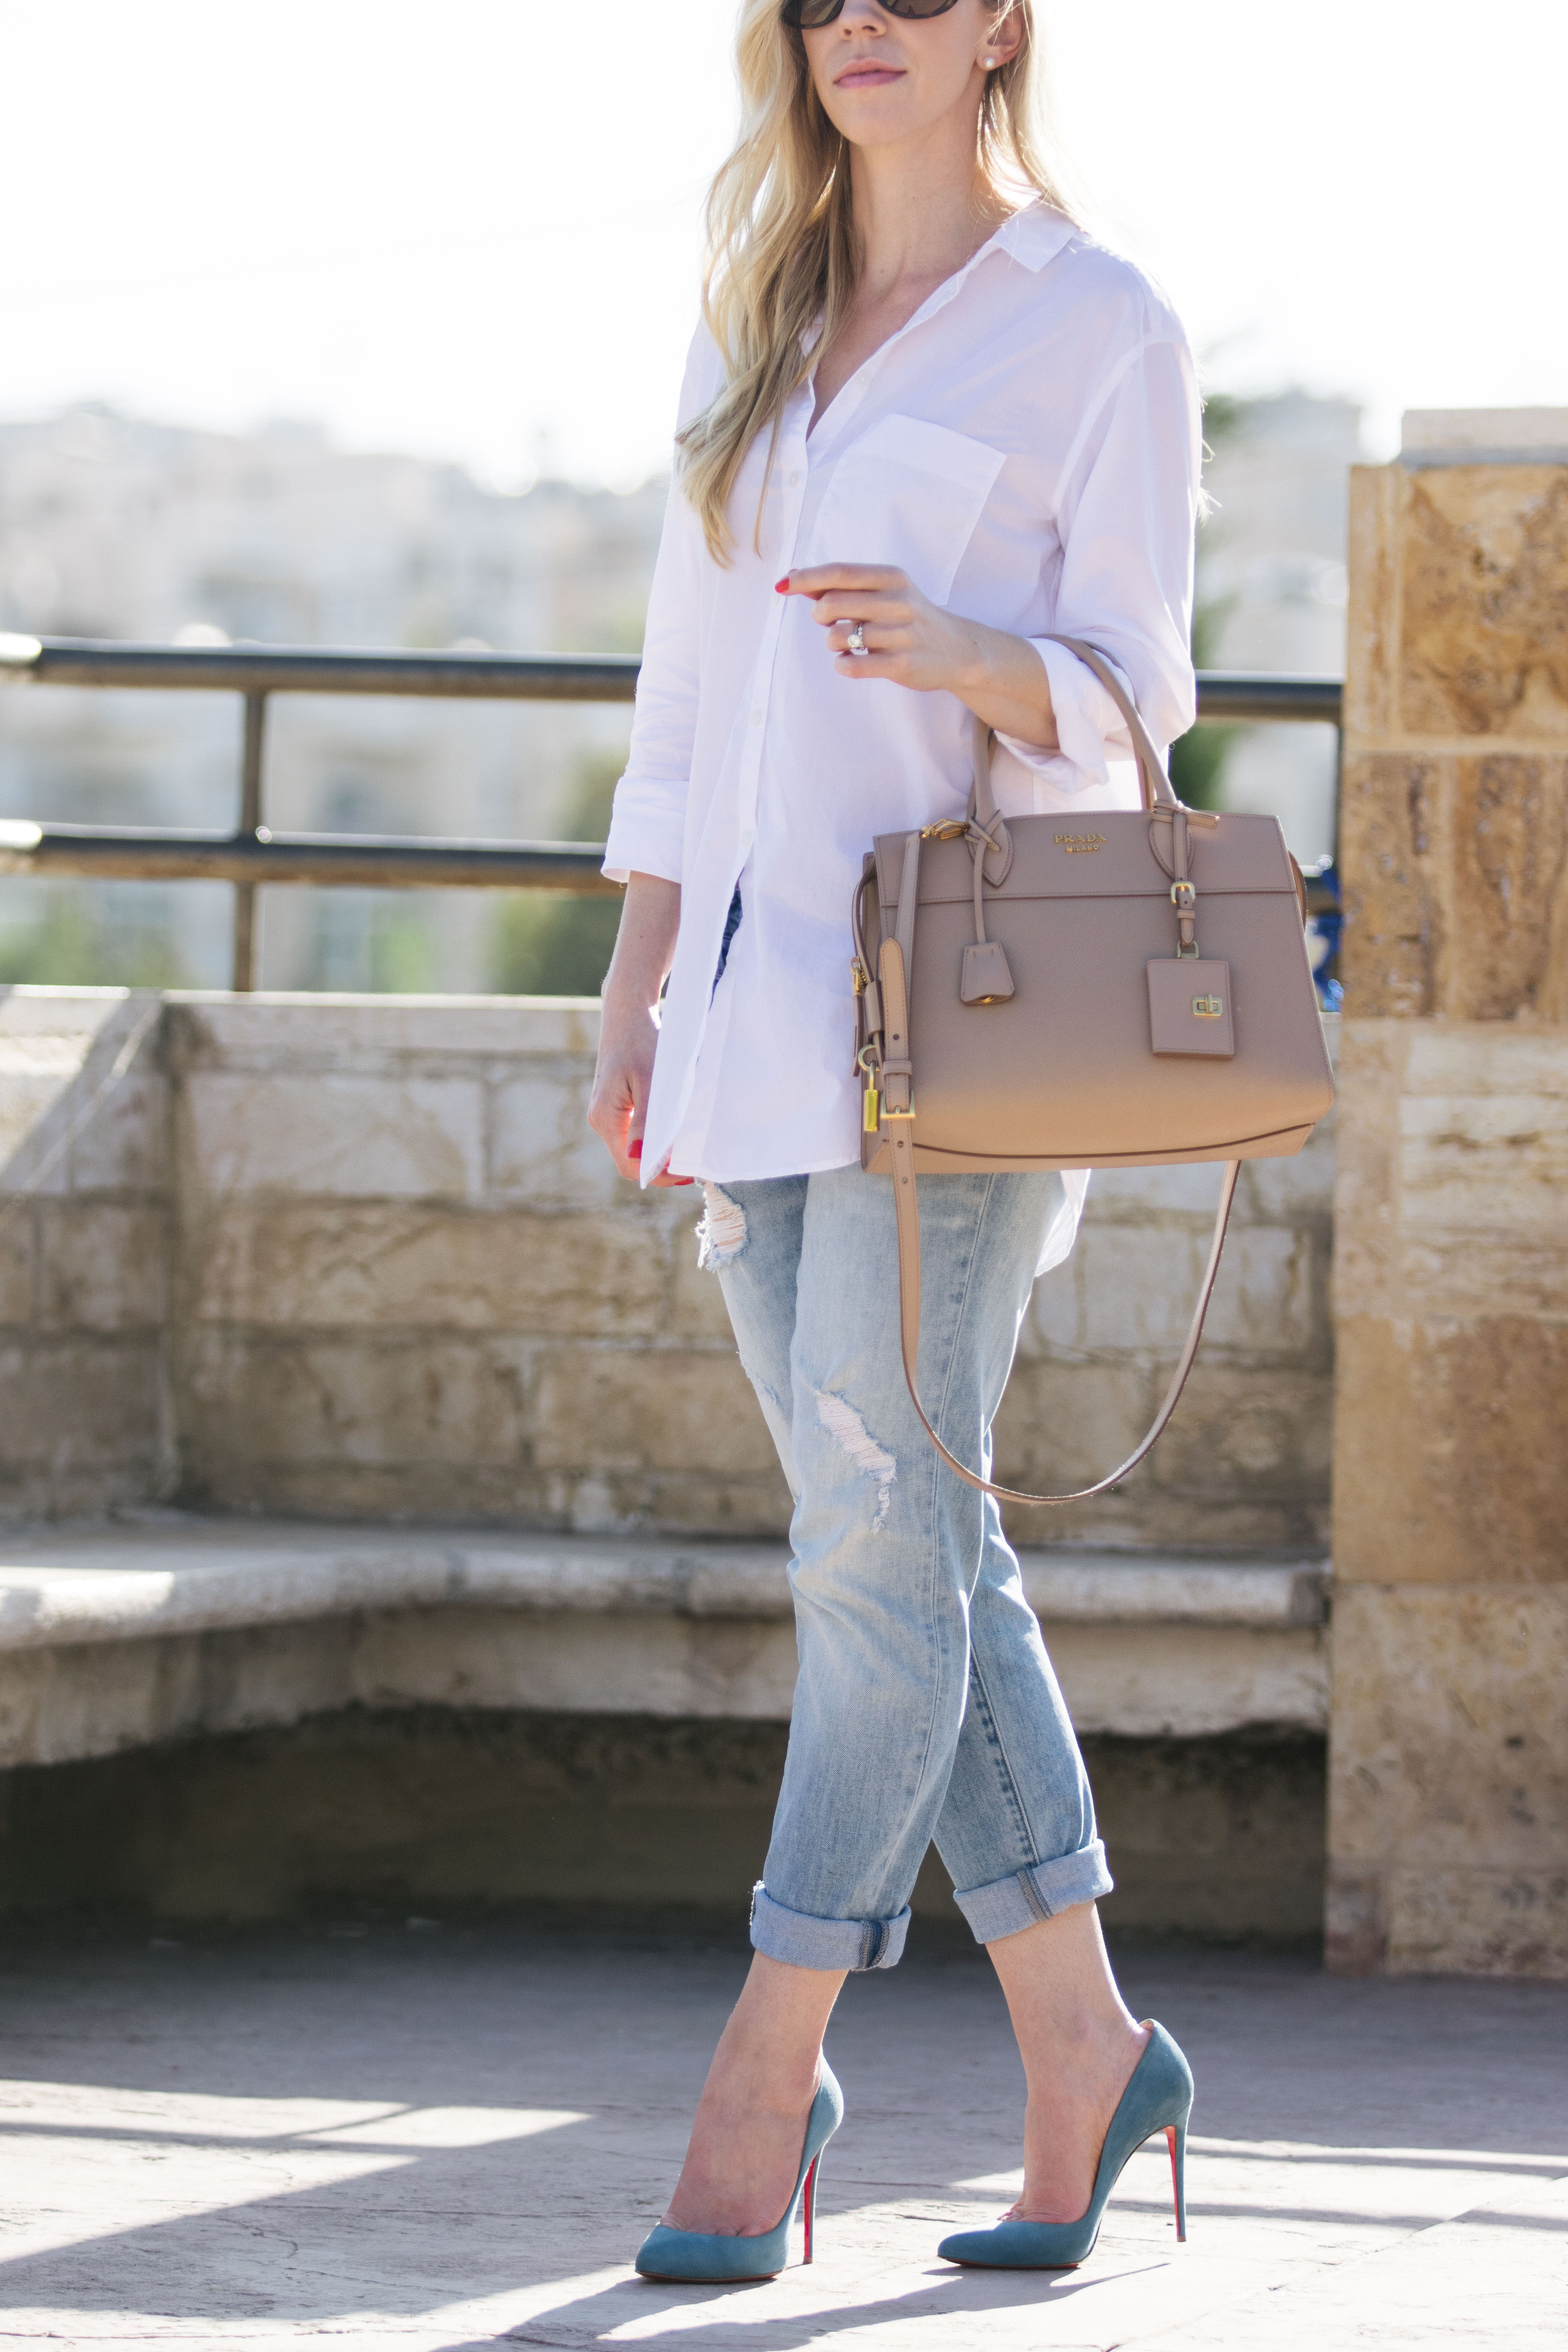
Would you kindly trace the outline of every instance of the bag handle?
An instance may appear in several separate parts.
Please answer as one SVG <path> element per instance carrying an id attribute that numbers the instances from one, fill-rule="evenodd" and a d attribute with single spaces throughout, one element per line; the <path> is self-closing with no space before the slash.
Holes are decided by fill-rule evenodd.
<path id="1" fill-rule="evenodd" d="M 1128 729 L 1139 771 L 1142 806 L 1150 813 L 1158 807 L 1173 808 L 1179 804 L 1152 740 L 1131 695 L 1108 658 L 1097 646 L 1077 637 L 1047 633 L 1047 641 L 1063 645 L 1089 667 L 1114 701 Z M 990 772 L 991 730 L 977 718 L 973 722 L 974 817 L 980 827 L 989 833 L 997 813 Z"/>

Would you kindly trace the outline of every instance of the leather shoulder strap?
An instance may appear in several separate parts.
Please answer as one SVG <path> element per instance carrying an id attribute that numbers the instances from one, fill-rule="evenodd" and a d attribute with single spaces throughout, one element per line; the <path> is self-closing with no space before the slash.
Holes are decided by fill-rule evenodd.
<path id="1" fill-rule="evenodd" d="M 921 1404 L 917 1381 L 918 1349 L 921 1318 L 919 1213 L 913 1166 L 912 1135 L 907 1132 L 894 1143 L 894 1195 L 898 1234 L 903 1365 L 911 1402 L 931 1442 L 951 1469 L 970 1486 L 1000 1500 L 1041 1507 L 1091 1498 L 1120 1484 L 1150 1454 L 1173 1416 L 1194 1360 L 1215 1281 L 1241 1163 L 1226 1162 L 1208 1259 L 1183 1349 L 1157 1416 L 1138 1446 L 1120 1465 L 1087 1487 L 1063 1494 L 1039 1495 L 1009 1488 L 985 1480 L 957 1459 L 934 1430 Z M 900 1169 L 900 1149 L 906 1154 L 906 1168 Z"/>
<path id="2" fill-rule="evenodd" d="M 930 1441 L 951 1469 L 971 1487 L 998 1499 L 1035 1507 L 1059 1505 L 1090 1498 L 1119 1484 L 1151 1453 L 1175 1410 L 1194 1360 L 1216 1279 L 1241 1162 L 1226 1162 L 1208 1258 L 1181 1355 L 1154 1422 L 1137 1447 L 1120 1465 L 1089 1486 L 1064 1494 L 1037 1495 L 991 1483 L 959 1461 L 938 1435 L 922 1406 L 918 1387 L 918 1351 L 921 1316 L 920 1221 L 914 1153 L 913 1108 L 901 1112 L 884 1112 L 884 1130 L 889 1143 L 897 1232 L 902 1361 L 911 1402 Z M 909 1020 L 905 960 L 897 939 L 885 942 L 880 958 L 881 991 L 889 1039 L 897 1030 L 902 1043 L 903 1076 L 908 1068 Z"/>

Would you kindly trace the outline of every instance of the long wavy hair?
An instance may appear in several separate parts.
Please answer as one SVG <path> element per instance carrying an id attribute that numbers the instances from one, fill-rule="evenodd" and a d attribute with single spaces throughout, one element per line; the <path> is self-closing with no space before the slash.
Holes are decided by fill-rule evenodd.
<path id="1" fill-rule="evenodd" d="M 783 22 L 781 0 L 741 0 L 736 54 L 742 118 L 736 144 L 711 184 L 707 206 L 702 313 L 725 362 L 727 382 L 716 399 L 679 434 L 680 478 L 715 560 L 727 563 L 732 543 L 726 510 L 743 459 L 760 431 L 770 429 L 769 467 L 784 404 L 842 322 L 853 299 L 862 259 L 852 209 L 848 144 L 825 112 L 811 79 L 801 35 Z M 1010 14 L 1022 20 L 1024 37 L 1016 57 L 987 73 L 978 119 L 977 163 L 984 181 L 999 197 L 1016 204 L 1038 195 L 1076 220 L 1081 215 L 1046 153 L 1043 60 L 1031 0 L 994 0 L 994 27 Z"/>

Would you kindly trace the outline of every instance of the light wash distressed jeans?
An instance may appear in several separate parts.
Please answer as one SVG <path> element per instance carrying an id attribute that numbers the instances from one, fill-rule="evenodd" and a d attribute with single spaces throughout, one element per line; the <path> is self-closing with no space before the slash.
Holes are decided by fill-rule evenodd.
<path id="1" fill-rule="evenodd" d="M 799 1670 L 782 1790 L 751 1928 L 754 1948 L 782 1961 L 826 1970 L 889 1968 L 901 1957 L 916 1873 L 933 1836 L 977 1941 L 992 1942 L 1111 1889 L 1075 1735 L 995 1507 L 942 1466 L 913 1412 L 902 1371 L 892 1187 L 851 1167 L 813 1175 L 707 1187 L 701 1257 L 718 1271 L 743 1365 L 756 1391 L 796 1501 L 791 1532 Z M 1044 1234 L 1060 1204 L 1059 1176 L 1031 1172 L 920 1177 L 923 1298 L 919 1368 L 921 1393 L 935 1427 L 958 1457 L 989 1475 L 991 1423 L 1005 1386 Z"/>

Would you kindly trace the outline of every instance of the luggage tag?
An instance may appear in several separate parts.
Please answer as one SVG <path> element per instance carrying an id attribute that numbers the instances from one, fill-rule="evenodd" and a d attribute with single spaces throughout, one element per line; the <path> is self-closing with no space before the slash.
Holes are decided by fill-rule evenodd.
<path id="1" fill-rule="evenodd" d="M 1232 1058 L 1235 1053 L 1230 969 L 1227 961 L 1197 958 L 1173 958 L 1152 961 L 1147 966 L 1152 1052 L 1156 1055 Z"/>

